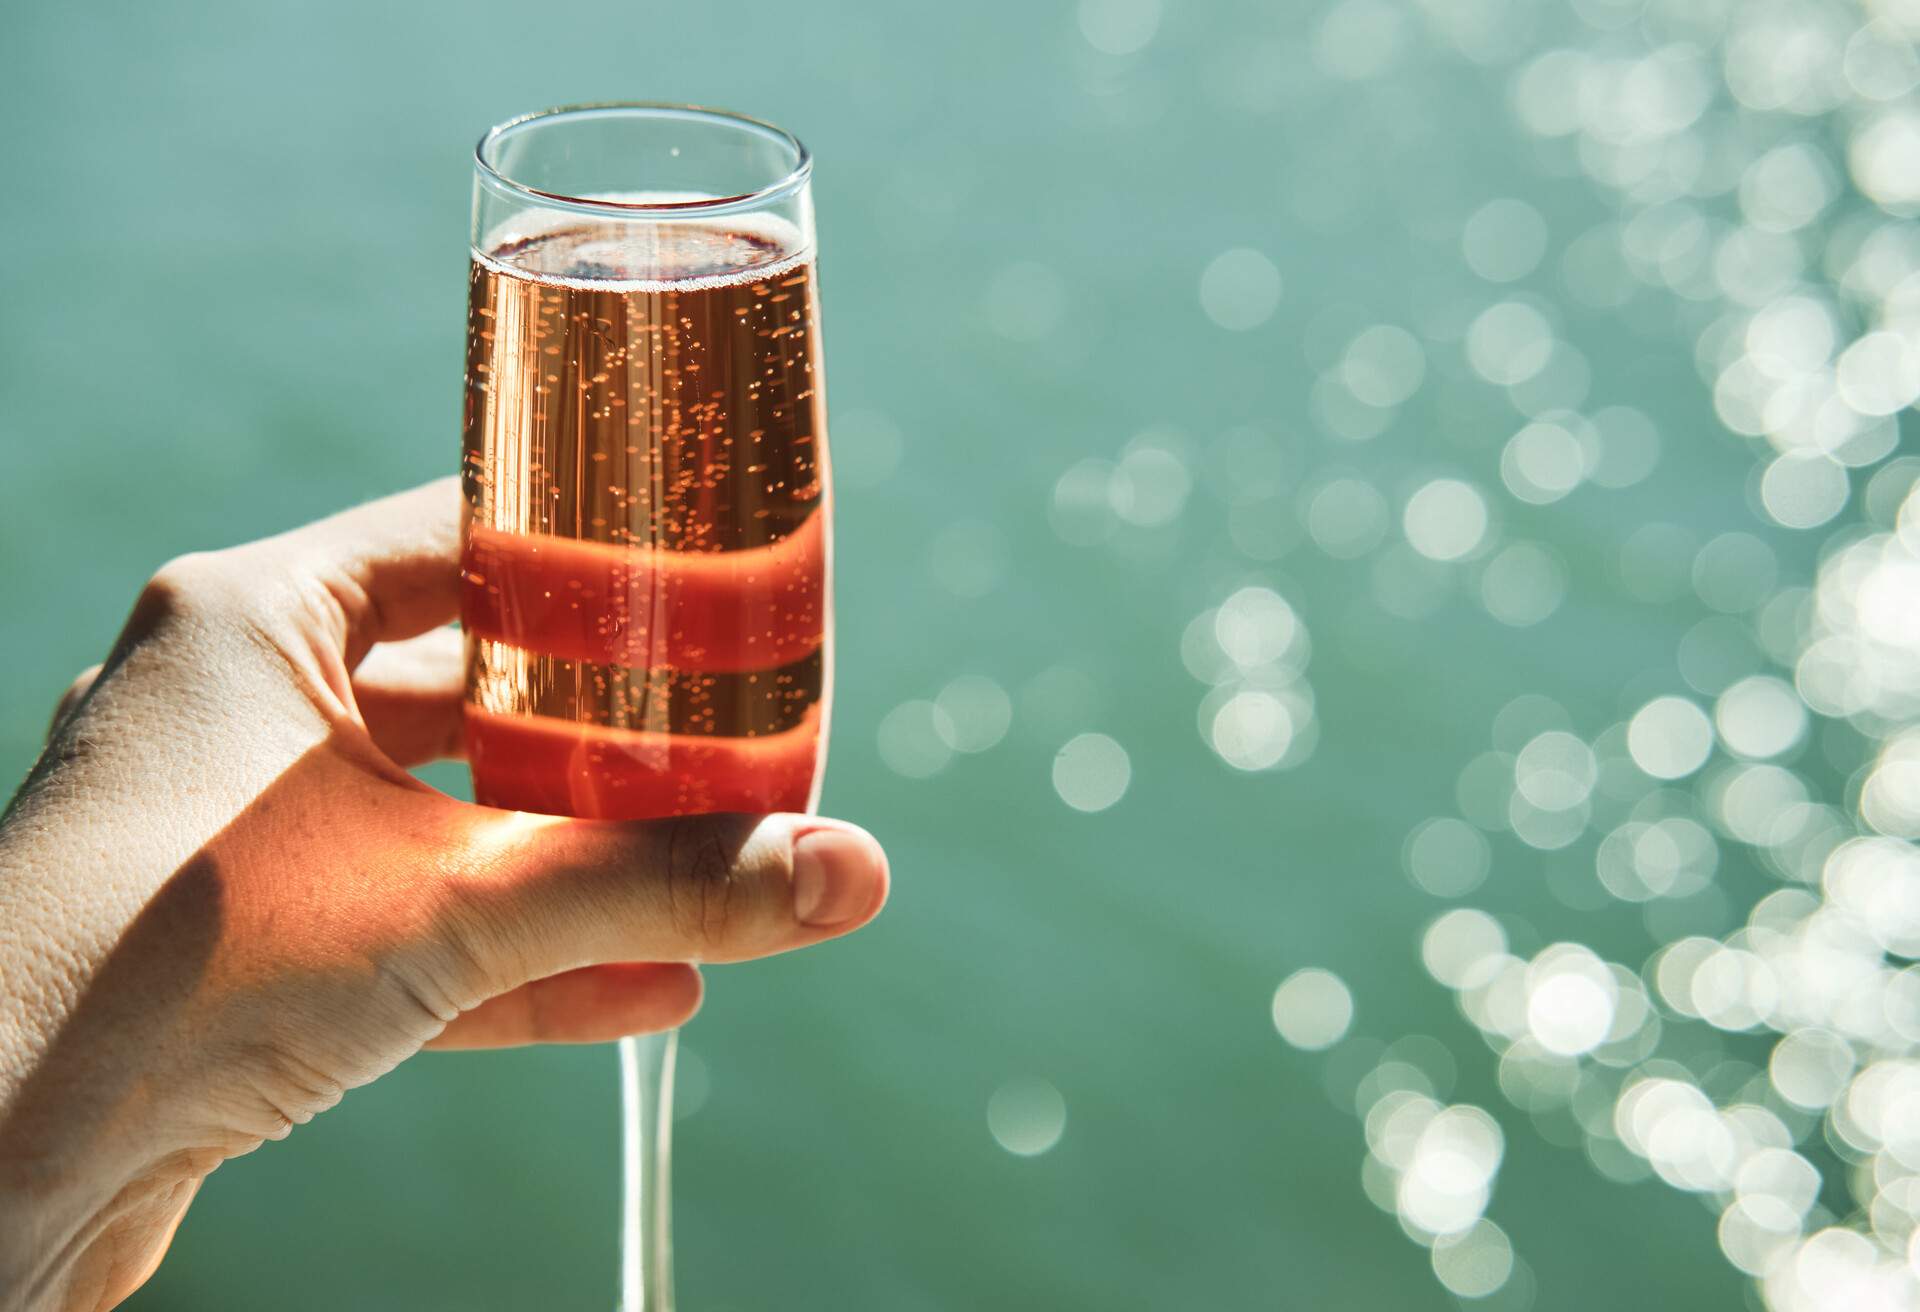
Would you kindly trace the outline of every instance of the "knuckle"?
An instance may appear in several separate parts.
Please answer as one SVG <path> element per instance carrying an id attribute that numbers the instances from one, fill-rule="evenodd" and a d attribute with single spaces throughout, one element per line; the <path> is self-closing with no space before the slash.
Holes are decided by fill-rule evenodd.
<path id="1" fill-rule="evenodd" d="M 764 879 L 739 859 L 751 826 L 732 816 L 681 817 L 666 822 L 665 845 L 666 894 L 670 919 L 676 931 L 706 959 L 720 959 L 746 948 L 765 915 Z"/>
<path id="2" fill-rule="evenodd" d="M 196 552 L 175 557 L 160 566 L 151 577 L 142 592 L 142 601 L 157 608 L 174 609 L 189 609 L 200 604 L 217 591 L 219 564 L 214 553 Z"/>
<path id="3" fill-rule="evenodd" d="M 86 694 L 102 671 L 102 666 L 96 663 L 77 675 L 63 695 L 61 701 L 62 710 L 68 709 Z"/>
<path id="4" fill-rule="evenodd" d="M 244 590 L 236 587 L 230 570 L 220 553 L 200 552 L 175 557 L 156 570 L 141 591 L 133 609 L 131 627 L 137 632 L 153 632 L 178 622 L 209 618 L 232 613 L 245 598 Z"/>
<path id="5" fill-rule="evenodd" d="M 49 733 L 74 711 L 92 688 L 102 671 L 102 666 L 96 663 L 76 677 L 57 701 L 50 723 Z"/>

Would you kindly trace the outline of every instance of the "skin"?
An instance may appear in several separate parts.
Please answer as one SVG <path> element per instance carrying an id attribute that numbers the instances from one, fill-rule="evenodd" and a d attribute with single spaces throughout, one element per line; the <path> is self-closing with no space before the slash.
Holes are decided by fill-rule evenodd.
<path id="1" fill-rule="evenodd" d="M 82 675 L 57 709 L 45 751 L 0 823 L 0 1310 L 103 1309 L 119 1303 L 153 1272 L 202 1180 L 222 1162 L 289 1132 L 422 1049 L 602 1041 L 682 1024 L 700 1004 L 699 963 L 752 959 L 840 936 L 871 920 L 886 899 L 887 861 L 875 839 L 850 824 L 804 816 L 722 816 L 625 823 L 534 816 L 462 804 L 416 781 L 405 767 L 460 753 L 462 661 L 456 633 L 459 491 L 447 479 L 261 542 L 172 561 L 145 587 L 105 664 Z"/>

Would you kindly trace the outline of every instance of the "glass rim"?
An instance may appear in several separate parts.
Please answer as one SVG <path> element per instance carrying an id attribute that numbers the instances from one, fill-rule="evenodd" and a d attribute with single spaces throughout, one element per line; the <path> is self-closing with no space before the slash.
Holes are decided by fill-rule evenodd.
<path id="1" fill-rule="evenodd" d="M 637 218 L 723 213 L 760 208 L 794 193 L 809 182 L 813 164 L 811 153 L 795 135 L 769 122 L 731 110 L 671 102 L 630 100 L 577 103 L 551 107 L 522 114 L 488 128 L 474 148 L 475 167 L 482 177 L 509 191 L 540 205 Z M 778 141 L 793 153 L 794 163 L 782 177 L 756 190 L 724 196 L 674 201 L 632 202 L 578 196 L 542 190 L 503 174 L 488 158 L 489 150 L 507 135 L 536 122 L 573 116 L 589 116 L 632 111 L 638 116 L 678 116 L 757 131 Z"/>

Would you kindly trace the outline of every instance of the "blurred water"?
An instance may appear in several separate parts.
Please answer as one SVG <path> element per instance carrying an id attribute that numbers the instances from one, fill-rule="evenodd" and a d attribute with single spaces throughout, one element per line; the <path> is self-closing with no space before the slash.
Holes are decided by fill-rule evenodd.
<path id="1" fill-rule="evenodd" d="M 1907 409 L 1920 392 L 1920 115 L 1913 4 L 1344 0 L 1303 10 L 1090 0 L 1053 7 L 574 10 L 560 34 L 503 5 L 48 9 L 17 14 L 3 60 L 6 265 L 0 600 L 11 617 L 0 757 L 23 772 L 56 693 L 106 645 L 137 583 L 168 554 L 256 535 L 454 466 L 468 145 L 484 125 L 539 104 L 627 96 L 726 104 L 791 126 L 816 150 L 839 497 L 841 668 L 827 805 L 888 839 L 899 891 L 880 925 L 826 952 L 712 972 L 679 1133 L 680 1281 L 689 1308 L 1316 1307 L 1913 1306 L 1919 1070 L 1920 834 L 1920 511 Z M 598 1049 L 425 1058 L 212 1179 L 140 1307 L 607 1307 L 614 1283 L 613 1055 Z"/>

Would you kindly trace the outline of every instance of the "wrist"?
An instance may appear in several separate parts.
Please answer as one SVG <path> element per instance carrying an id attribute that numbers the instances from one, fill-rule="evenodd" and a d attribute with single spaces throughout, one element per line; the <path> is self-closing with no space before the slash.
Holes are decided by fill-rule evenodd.
<path id="1" fill-rule="evenodd" d="M 203 1175 L 184 1160 L 170 1160 L 118 1183 L 97 1164 L 9 1155 L 0 1147 L 0 1312 L 94 1312 L 117 1305 L 144 1281 L 158 1263 Z"/>
<path id="2" fill-rule="evenodd" d="M 50 919 L 35 890 L 58 886 L 44 871 L 57 868 L 49 830 L 37 823 L 37 797 L 23 797 L 0 832 L 0 991 L 0 1312 L 109 1308 L 135 1286 L 114 1292 L 123 1273 L 137 1262 L 141 1236 L 151 1237 L 174 1196 L 191 1196 L 194 1163 L 167 1144 L 154 1103 L 154 1071 L 127 1068 L 102 1054 L 125 1049 L 125 1032 L 103 1049 L 80 1040 L 108 1022 L 89 985 L 95 972 L 85 965 L 107 954 L 73 924 Z"/>

